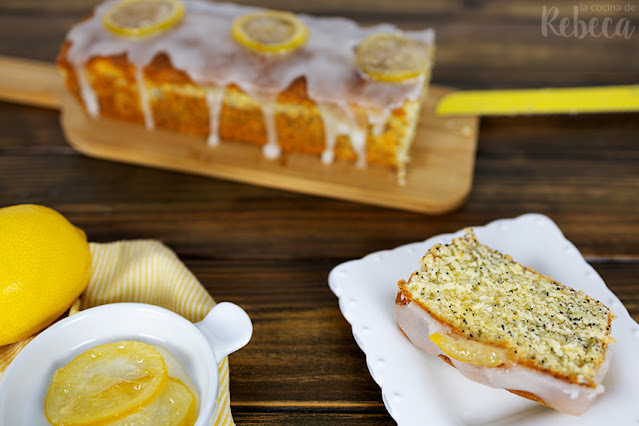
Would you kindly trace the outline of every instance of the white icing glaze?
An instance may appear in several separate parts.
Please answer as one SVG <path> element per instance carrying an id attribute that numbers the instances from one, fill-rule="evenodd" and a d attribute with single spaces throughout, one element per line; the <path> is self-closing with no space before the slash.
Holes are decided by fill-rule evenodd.
<path id="1" fill-rule="evenodd" d="M 493 388 L 520 390 L 530 392 L 538 396 L 550 406 L 563 413 L 575 415 L 581 414 L 586 411 L 598 395 L 604 392 L 604 387 L 600 384 L 608 369 L 609 365 L 610 351 L 607 352 L 605 361 L 600 368 L 595 381 L 599 385 L 595 388 L 569 383 L 534 369 L 514 364 L 508 366 L 492 368 L 465 363 L 449 357 L 454 366 L 465 376 L 471 380 Z M 451 334 L 450 328 L 437 321 L 416 303 L 411 302 L 405 305 L 396 304 L 396 316 L 398 325 L 415 346 L 436 357 L 444 354 L 442 350 L 430 340 L 428 336 L 436 332 L 447 334 Z"/>
<path id="2" fill-rule="evenodd" d="M 207 106 L 209 111 L 209 135 L 207 141 L 209 145 L 214 146 L 219 144 L 219 118 L 222 105 L 224 91 L 220 89 L 208 89 L 206 95 Z"/>
<path id="3" fill-rule="evenodd" d="M 308 95 L 319 105 L 344 107 L 350 112 L 349 105 L 356 105 L 381 111 L 372 121 L 377 132 L 384 128 L 380 117 L 387 117 L 391 110 L 420 97 L 425 84 L 424 77 L 401 83 L 384 83 L 368 79 L 359 72 L 355 62 L 354 50 L 361 40 L 370 34 L 382 32 L 400 32 L 394 25 L 384 24 L 364 28 L 349 20 L 341 18 L 323 18 L 297 15 L 309 27 L 310 37 L 303 47 L 284 55 L 267 55 L 253 52 L 237 44 L 231 36 L 231 24 L 237 16 L 263 9 L 223 3 L 215 3 L 198 0 L 184 0 L 185 14 L 182 22 L 167 31 L 151 36 L 138 39 L 116 36 L 102 26 L 102 15 L 119 0 L 109 0 L 97 7 L 93 16 L 74 27 L 68 34 L 71 45 L 67 58 L 77 71 L 83 70 L 85 64 L 92 57 L 124 54 L 140 70 L 159 53 L 166 53 L 175 67 L 183 71 L 195 82 L 203 86 L 222 88 L 234 83 L 256 100 L 268 99 L 282 92 L 297 78 L 305 76 Z M 334 119 L 339 122 L 337 133 L 326 132 L 326 150 L 322 161 L 331 162 L 334 155 L 332 148 L 337 134 L 348 134 L 358 157 L 358 165 L 365 165 L 366 129 L 345 114 Z M 84 104 L 93 117 L 100 115 L 97 100 L 83 72 L 77 72 Z M 216 131 L 219 112 L 217 98 L 207 97 L 212 134 Z M 406 36 L 430 45 L 434 40 L 433 30 L 403 32 Z M 272 132 L 263 151 L 270 157 L 276 157 L 280 152 L 276 137 Z M 263 111 L 267 128 L 271 131 L 273 111 Z M 146 127 L 152 127 L 152 116 L 145 111 Z M 216 144 L 217 135 L 210 135 L 209 143 Z M 141 99 L 142 110 L 148 101 Z"/>
<path id="4" fill-rule="evenodd" d="M 265 123 L 267 139 L 267 143 L 263 147 L 263 153 L 266 158 L 270 159 L 274 159 L 279 157 L 281 153 L 281 149 L 279 145 L 278 146 L 277 133 L 275 119 L 275 104 L 271 102 L 266 102 L 263 106 L 262 110 L 263 118 Z"/>
<path id="5" fill-rule="evenodd" d="M 322 162 L 325 164 L 331 164 L 334 160 L 334 151 L 338 136 L 343 135 L 347 136 L 350 140 L 351 146 L 357 157 L 357 167 L 366 167 L 366 148 L 367 130 L 365 126 L 361 126 L 357 121 L 353 112 L 349 107 L 342 104 L 338 105 L 329 105 L 325 104 L 320 106 L 320 111 L 324 125 L 325 143 L 325 148 L 322 154 Z"/>
<path id="6" fill-rule="evenodd" d="M 365 129 L 358 127 L 353 126 L 349 128 L 348 134 L 352 147 L 355 152 L 357 156 L 357 167 L 361 168 L 366 167 L 367 162 L 366 155 L 366 138 L 367 134 Z"/>
<path id="7" fill-rule="evenodd" d="M 86 108 L 88 112 L 93 118 L 97 118 L 100 113 L 98 100 L 96 95 L 88 81 L 87 73 L 85 68 L 81 65 L 75 65 L 74 67 L 80 91 L 80 95 Z"/>
<path id="8" fill-rule="evenodd" d="M 372 135 L 379 135 L 384 133 L 386 124 L 388 120 L 390 114 L 390 110 L 384 110 L 380 112 L 375 112 L 371 110 L 368 113 L 368 123 L 372 126 Z"/>
<path id="9" fill-rule="evenodd" d="M 324 164 L 332 164 L 334 160 L 334 149 L 337 141 L 337 137 L 341 134 L 348 134 L 348 127 L 339 120 L 331 109 L 325 106 L 319 108 L 321 114 L 324 127 L 325 143 L 325 147 L 321 159 Z"/>
<path id="10" fill-rule="evenodd" d="M 137 68 L 135 72 L 138 91 L 140 95 L 140 105 L 143 115 L 146 128 L 150 130 L 154 129 L 155 125 L 154 120 L 149 102 L 149 97 L 145 85 L 143 73 L 141 68 Z"/>

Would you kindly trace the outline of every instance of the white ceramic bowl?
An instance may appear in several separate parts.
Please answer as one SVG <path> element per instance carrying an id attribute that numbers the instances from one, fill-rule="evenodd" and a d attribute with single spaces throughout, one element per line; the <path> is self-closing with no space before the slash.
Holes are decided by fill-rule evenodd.
<path id="1" fill-rule="evenodd" d="M 23 349 L 7 369 L 0 382 L 0 425 L 23 426 L 49 426 L 44 414 L 44 400 L 54 372 L 88 349 L 105 343 L 123 340 L 136 340 L 164 347 L 178 360 L 192 381 L 199 395 L 199 408 L 196 426 L 209 426 L 215 414 L 219 387 L 217 362 L 249 342 L 252 332 L 252 324 L 246 312 L 236 305 L 224 302 L 216 305 L 202 322 L 194 324 L 174 312 L 152 305 L 136 303 L 117 303 L 104 305 L 82 311 L 58 322 L 41 333 Z"/>

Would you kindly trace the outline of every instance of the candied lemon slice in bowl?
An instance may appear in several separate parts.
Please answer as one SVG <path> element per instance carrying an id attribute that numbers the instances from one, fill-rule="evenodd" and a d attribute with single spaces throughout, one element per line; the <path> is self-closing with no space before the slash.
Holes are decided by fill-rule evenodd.
<path id="1" fill-rule="evenodd" d="M 139 411 L 113 423 L 109 423 L 109 426 L 135 426 L 142 425 L 165 426 L 191 426 L 195 423 L 197 416 L 197 411 L 196 398 L 186 385 L 184 385 L 178 378 L 169 377 L 166 385 L 158 397 L 150 404 L 144 407 Z"/>
<path id="2" fill-rule="evenodd" d="M 152 346 L 136 341 L 119 341 L 98 346 L 80 354 L 65 366 L 55 372 L 45 400 L 45 416 L 52 425 L 77 426 L 101 425 L 121 419 L 149 404 L 161 393 L 168 380 L 167 367 L 161 354 Z"/>
<path id="3" fill-rule="evenodd" d="M 356 62 L 361 71 L 373 79 L 386 82 L 399 82 L 417 77 L 428 72 L 431 58 L 430 48 L 422 42 L 395 33 L 378 33 L 365 38 L 356 48 Z"/>
<path id="4" fill-rule="evenodd" d="M 305 24 L 294 14 L 287 12 L 268 10 L 252 13 L 244 14 L 235 19 L 232 25 L 231 34 L 238 43 L 254 51 L 270 53 L 287 53 L 300 47 L 308 40 L 308 30 Z"/>
<path id="5" fill-rule="evenodd" d="M 146 36 L 169 29 L 178 23 L 182 18 L 184 14 L 184 6 L 181 0 L 122 0 L 107 10 L 103 16 L 103 23 L 105 27 L 115 34 L 123 36 L 134 37 Z"/>
<path id="6" fill-rule="evenodd" d="M 436 345 L 448 356 L 456 360 L 475 365 L 487 367 L 496 367 L 508 363 L 508 359 L 504 352 L 498 348 L 461 338 L 457 338 L 444 334 L 436 332 L 429 336 L 430 340 Z"/>
<path id="7" fill-rule="evenodd" d="M 0 425 L 6 426 L 23 425 L 29 426 L 50 424 L 45 415 L 45 397 L 56 371 L 77 357 L 84 351 L 101 343 L 135 339 L 151 344 L 165 360 L 168 375 L 180 378 L 197 397 L 197 426 L 207 426 L 215 419 L 218 396 L 225 391 L 221 382 L 217 363 L 249 342 L 252 332 L 252 323 L 245 311 L 238 306 L 227 302 L 222 302 L 215 305 L 202 321 L 194 323 L 172 311 L 161 307 L 142 303 L 111 303 L 86 309 L 57 322 L 40 333 L 22 350 L 6 369 L 0 381 Z"/>

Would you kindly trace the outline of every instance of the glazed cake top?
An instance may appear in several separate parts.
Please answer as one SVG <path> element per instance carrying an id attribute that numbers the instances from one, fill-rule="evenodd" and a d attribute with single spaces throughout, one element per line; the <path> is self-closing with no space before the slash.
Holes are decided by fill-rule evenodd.
<path id="1" fill-rule="evenodd" d="M 165 31 L 145 37 L 134 38 L 115 35 L 103 26 L 102 17 L 118 0 L 109 0 L 98 6 L 91 17 L 72 28 L 66 39 L 71 42 L 67 60 L 75 66 L 81 66 L 93 57 L 126 54 L 129 61 L 140 67 L 150 63 L 156 55 L 166 52 L 174 67 L 185 72 L 195 82 L 204 86 L 224 87 L 233 83 L 249 94 L 259 98 L 273 97 L 285 90 L 296 78 L 305 77 L 309 96 L 316 102 L 345 107 L 350 103 L 383 111 L 402 106 L 405 101 L 418 99 L 427 83 L 424 76 L 397 83 L 375 81 L 364 75 L 356 66 L 355 47 L 367 36 L 377 33 L 399 33 L 400 29 L 387 23 L 364 28 L 347 19 L 297 15 L 309 29 L 309 40 L 297 50 L 284 54 L 264 54 L 252 51 L 238 44 L 231 35 L 231 25 L 236 17 L 263 9 L 224 3 L 215 3 L 197 0 L 184 0 L 185 13 L 181 22 Z M 422 42 L 428 50 L 433 48 L 434 34 L 432 30 L 400 32 L 405 36 Z"/>

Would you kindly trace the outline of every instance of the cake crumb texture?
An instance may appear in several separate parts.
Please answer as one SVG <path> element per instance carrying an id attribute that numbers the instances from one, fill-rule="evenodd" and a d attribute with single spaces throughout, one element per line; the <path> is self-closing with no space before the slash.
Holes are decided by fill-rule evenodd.
<path id="1" fill-rule="evenodd" d="M 422 259 L 420 270 L 414 273 L 408 282 L 399 281 L 400 292 L 429 312 L 433 317 L 450 326 L 462 337 L 508 350 L 509 359 L 518 364 L 538 369 L 570 382 L 595 387 L 595 377 L 605 358 L 608 344 L 614 341 L 610 336 L 610 324 L 614 316 L 606 306 L 581 292 L 565 286 L 518 263 L 510 257 L 479 243 L 472 229 L 466 229 L 466 235 L 447 245 L 436 244 Z"/>

